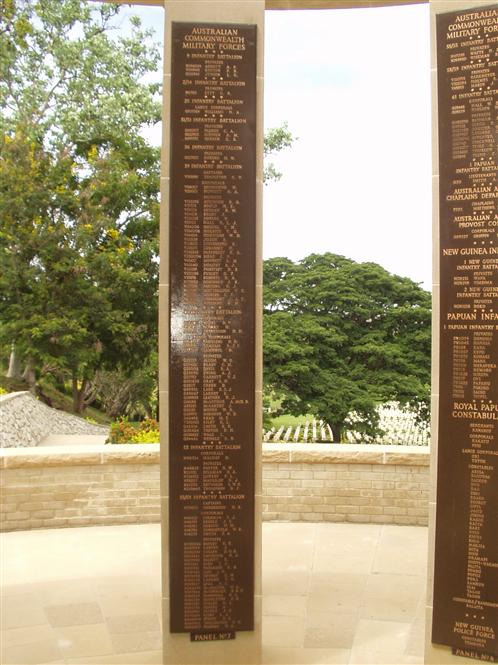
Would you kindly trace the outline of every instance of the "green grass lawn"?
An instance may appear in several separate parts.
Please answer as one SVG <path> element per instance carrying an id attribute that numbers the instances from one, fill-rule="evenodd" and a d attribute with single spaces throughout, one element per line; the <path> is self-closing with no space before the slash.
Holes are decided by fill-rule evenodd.
<path id="1" fill-rule="evenodd" d="M 4 376 L 0 376 L 0 387 L 7 392 L 17 392 L 27 390 L 27 386 L 24 381 L 11 379 Z"/>
<path id="2" fill-rule="evenodd" d="M 313 415 L 309 414 L 301 416 L 294 416 L 287 414 L 283 414 L 272 419 L 272 426 L 278 429 L 283 426 L 288 427 L 290 426 L 295 427 L 298 425 L 304 425 L 307 419 L 311 423 L 314 417 Z"/>
<path id="3" fill-rule="evenodd" d="M 99 424 L 108 425 L 112 420 L 99 410 L 91 406 L 87 406 L 83 414 L 76 414 L 73 409 L 72 400 L 72 396 L 61 392 L 53 386 L 49 384 L 41 383 L 43 392 L 52 402 L 52 407 L 78 416 L 91 419 L 95 421 Z"/>

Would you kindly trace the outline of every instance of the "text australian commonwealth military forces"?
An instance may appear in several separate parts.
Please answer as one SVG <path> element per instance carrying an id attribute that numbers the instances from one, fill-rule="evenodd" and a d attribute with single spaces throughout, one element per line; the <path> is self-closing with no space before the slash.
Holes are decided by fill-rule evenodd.
<path id="1" fill-rule="evenodd" d="M 197 49 L 218 47 L 216 48 L 221 51 L 246 51 L 245 37 L 239 35 L 238 29 L 234 28 L 195 27 L 190 34 L 185 35 L 183 41 L 183 49 Z"/>

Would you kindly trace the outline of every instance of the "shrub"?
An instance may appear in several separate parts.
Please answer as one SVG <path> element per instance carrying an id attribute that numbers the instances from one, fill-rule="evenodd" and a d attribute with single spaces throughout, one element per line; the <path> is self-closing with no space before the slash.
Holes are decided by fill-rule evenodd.
<path id="1" fill-rule="evenodd" d="M 152 369 L 138 369 L 128 377 L 122 370 L 106 371 L 102 370 L 96 373 L 93 383 L 94 392 L 97 399 L 104 409 L 107 416 L 112 418 L 125 417 L 131 418 L 136 414 L 140 417 L 154 413 L 157 403 L 156 372 Z"/>
<path id="2" fill-rule="evenodd" d="M 124 443 L 129 443 L 136 430 L 134 426 L 130 423 L 129 423 L 127 418 L 122 418 L 111 424 L 109 434 L 108 442 L 117 444 Z"/>
<path id="3" fill-rule="evenodd" d="M 127 418 L 122 418 L 111 424 L 108 442 L 112 444 L 131 443 L 159 443 L 159 426 L 155 419 L 148 418 L 136 425 L 129 422 Z"/>
<path id="4" fill-rule="evenodd" d="M 159 443 L 160 439 L 160 435 L 159 430 L 149 430 L 147 431 L 138 431 L 133 435 L 132 439 L 132 443 Z"/>

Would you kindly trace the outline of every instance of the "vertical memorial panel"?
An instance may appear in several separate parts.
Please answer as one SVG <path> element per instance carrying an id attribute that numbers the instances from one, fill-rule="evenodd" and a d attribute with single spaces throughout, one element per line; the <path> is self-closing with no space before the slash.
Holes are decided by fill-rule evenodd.
<path id="1" fill-rule="evenodd" d="M 437 15 L 440 187 L 441 290 L 439 435 L 434 600 L 432 638 L 434 642 L 451 646 L 456 654 L 492 661 L 498 656 L 498 300 L 498 265 L 496 135 L 496 76 L 498 33 L 498 4 L 480 9 Z"/>
<path id="2" fill-rule="evenodd" d="M 256 25 L 172 23 L 170 242 L 170 428 L 169 479 L 170 497 L 170 631 L 190 632 L 195 640 L 232 638 L 237 630 L 253 630 L 254 560 L 254 454 L 255 232 Z"/>

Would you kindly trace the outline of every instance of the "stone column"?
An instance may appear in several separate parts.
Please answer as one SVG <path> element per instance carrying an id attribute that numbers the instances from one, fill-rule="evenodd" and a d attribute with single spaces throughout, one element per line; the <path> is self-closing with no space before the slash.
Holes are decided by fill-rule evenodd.
<path id="1" fill-rule="evenodd" d="M 265 0 L 165 0 L 163 108 L 163 132 L 161 178 L 160 269 L 159 304 L 159 368 L 161 436 L 161 495 L 162 529 L 163 662 L 172 665 L 188 664 L 215 665 L 257 664 L 261 662 L 261 450 L 262 435 L 261 426 L 262 400 L 262 202 L 263 180 L 263 61 Z M 189 633 L 169 633 L 169 560 L 168 537 L 168 417 L 169 391 L 168 379 L 169 361 L 169 201 L 170 179 L 170 126 L 172 22 L 199 22 L 249 24 L 257 26 L 257 78 L 256 195 L 256 339 L 255 347 L 256 363 L 255 390 L 255 462 L 256 476 L 255 499 L 255 630 L 237 632 L 235 640 L 204 642 L 191 642 Z"/>
<path id="2" fill-rule="evenodd" d="M 425 664 L 432 665 L 475 663 L 476 660 L 452 654 L 451 647 L 433 644 L 431 640 L 432 628 L 434 561 L 436 530 L 436 507 L 438 440 L 438 422 L 440 385 L 439 381 L 440 311 L 440 250 L 439 227 L 439 160 L 438 137 L 438 109 L 436 15 L 443 13 L 455 12 L 493 6 L 489 0 L 430 0 L 431 40 L 431 76 L 432 98 L 432 142 L 433 168 L 432 173 L 433 193 L 433 312 L 432 357 L 432 419 L 431 452 L 431 487 L 429 507 L 429 538 L 425 646 Z M 451 386 L 442 386 L 442 390 L 451 390 Z"/>

